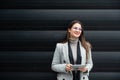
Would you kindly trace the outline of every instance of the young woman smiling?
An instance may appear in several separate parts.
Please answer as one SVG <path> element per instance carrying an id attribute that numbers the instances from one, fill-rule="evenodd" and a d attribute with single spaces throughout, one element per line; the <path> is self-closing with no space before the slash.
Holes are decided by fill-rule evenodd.
<path id="1" fill-rule="evenodd" d="M 66 36 L 64 41 L 60 43 L 57 43 L 53 58 L 51 67 L 53 71 L 58 72 L 57 76 L 57 80 L 89 80 L 88 75 L 89 77 L 89 73 L 93 66 L 91 51 L 91 44 L 87 41 L 85 40 L 83 26 L 81 22 L 77 20 L 75 20 L 71 22 L 67 29 L 67 31 Z M 78 68 L 76 71 L 72 66 L 75 65 L 85 65 L 85 67 L 78 67 Z"/>

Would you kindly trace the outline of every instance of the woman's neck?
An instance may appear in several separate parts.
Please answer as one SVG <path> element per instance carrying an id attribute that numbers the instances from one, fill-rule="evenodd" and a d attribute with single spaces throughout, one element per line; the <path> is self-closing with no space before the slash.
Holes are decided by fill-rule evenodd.
<path id="1" fill-rule="evenodd" d="M 78 42 L 79 38 L 69 38 L 70 42 L 71 43 L 76 44 Z"/>
<path id="2" fill-rule="evenodd" d="M 69 40 L 78 40 L 78 38 L 71 38 L 73 37 L 69 38 Z"/>

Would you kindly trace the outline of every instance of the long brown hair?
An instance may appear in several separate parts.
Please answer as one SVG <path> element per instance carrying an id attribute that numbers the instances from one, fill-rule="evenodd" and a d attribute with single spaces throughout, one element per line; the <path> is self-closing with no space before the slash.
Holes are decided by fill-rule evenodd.
<path id="1" fill-rule="evenodd" d="M 81 22 L 79 20 L 76 20 L 72 21 L 69 25 L 67 29 L 67 31 L 64 41 L 61 43 L 65 43 L 68 42 L 69 38 L 70 38 L 70 34 L 68 30 L 69 28 L 70 30 L 75 23 L 79 23 L 81 25 L 82 29 L 81 36 L 80 34 L 79 40 L 80 40 L 83 47 L 85 48 L 86 52 L 86 59 L 88 59 L 89 48 L 90 49 L 91 48 L 91 44 L 87 41 L 86 40 L 84 34 L 83 26 Z"/>

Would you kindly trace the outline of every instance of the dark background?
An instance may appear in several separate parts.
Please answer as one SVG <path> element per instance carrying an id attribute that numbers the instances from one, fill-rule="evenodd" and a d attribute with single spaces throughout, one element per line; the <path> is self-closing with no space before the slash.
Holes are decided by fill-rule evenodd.
<path id="1" fill-rule="evenodd" d="M 50 67 L 53 55 L 55 48 L 57 42 L 61 41 L 65 34 L 68 25 L 71 21 L 76 19 L 81 21 L 84 24 L 85 34 L 86 39 L 93 45 L 92 54 L 94 66 L 90 74 L 90 80 L 120 80 L 120 4 L 120 0 L 1 0 L 0 3 L 0 80 L 56 80 L 56 73 L 52 71 Z"/>

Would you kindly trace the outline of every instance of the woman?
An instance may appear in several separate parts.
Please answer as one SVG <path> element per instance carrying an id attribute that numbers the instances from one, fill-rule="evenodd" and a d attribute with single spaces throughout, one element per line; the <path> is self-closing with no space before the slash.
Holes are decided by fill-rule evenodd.
<path id="1" fill-rule="evenodd" d="M 67 32 L 66 38 L 63 42 L 59 43 L 57 43 L 53 58 L 52 64 L 51 67 L 53 71 L 58 72 L 57 79 L 58 80 L 89 80 L 88 78 L 90 70 L 92 69 L 93 65 L 91 54 L 91 47 L 90 43 L 85 40 L 84 34 L 83 27 L 81 22 L 77 20 L 73 20 L 75 21 L 72 21 L 68 27 Z M 72 66 L 77 64 L 80 65 L 85 65 L 85 67 L 79 67 L 76 71 Z"/>

